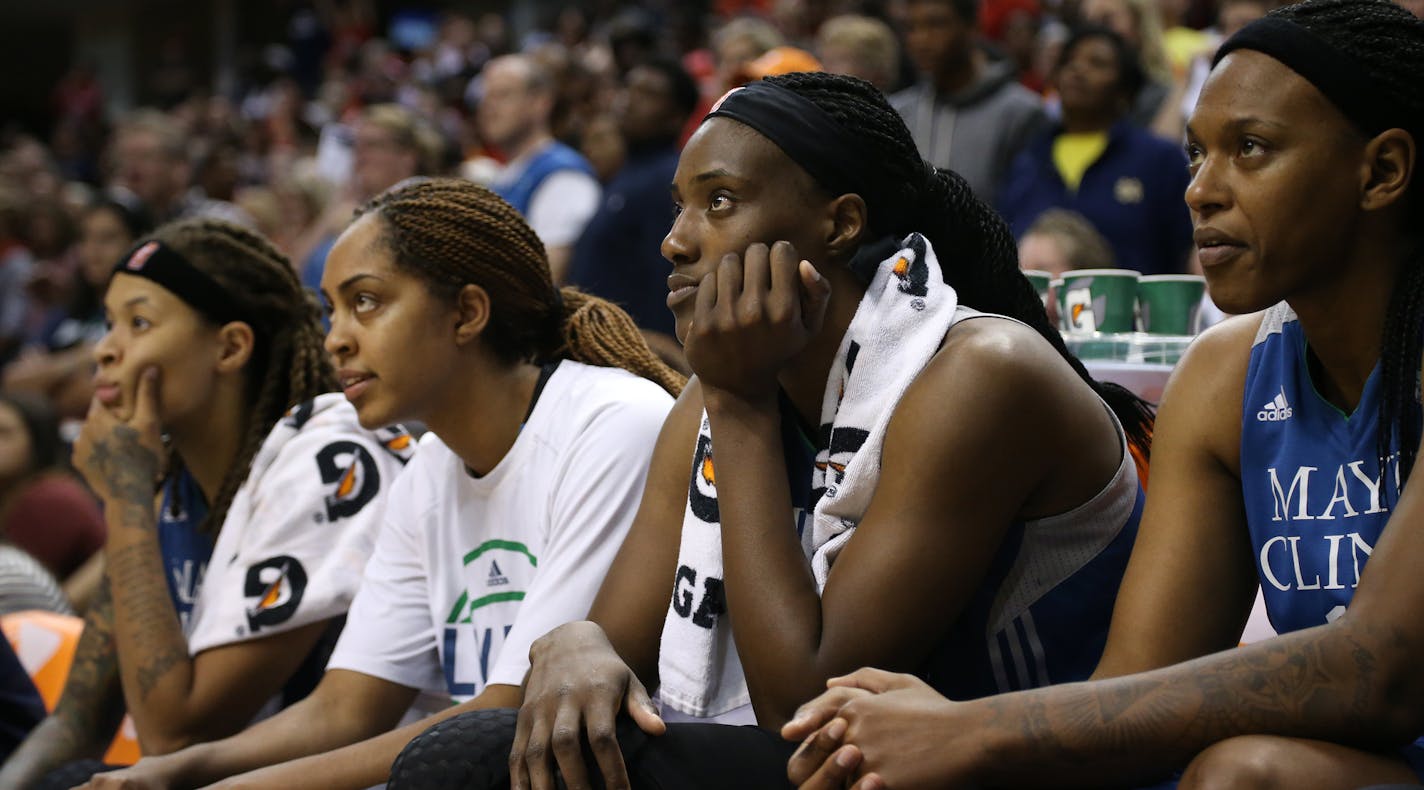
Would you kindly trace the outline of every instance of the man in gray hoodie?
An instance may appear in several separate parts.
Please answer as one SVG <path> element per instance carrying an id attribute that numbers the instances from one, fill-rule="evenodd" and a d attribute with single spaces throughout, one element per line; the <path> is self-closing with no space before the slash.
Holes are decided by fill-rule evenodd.
<path id="1" fill-rule="evenodd" d="M 908 3 L 905 34 L 907 51 L 920 73 L 920 83 L 891 96 L 890 102 L 905 120 L 923 157 L 938 167 L 953 169 L 964 177 L 980 198 L 992 204 L 1014 157 L 1035 134 L 1048 126 L 1040 98 L 1017 82 L 1012 63 L 991 60 L 975 42 L 977 0 L 912 0 Z"/>

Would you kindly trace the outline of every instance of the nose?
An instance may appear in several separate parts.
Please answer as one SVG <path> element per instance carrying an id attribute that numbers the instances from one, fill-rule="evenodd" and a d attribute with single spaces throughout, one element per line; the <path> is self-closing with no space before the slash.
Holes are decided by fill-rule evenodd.
<path id="1" fill-rule="evenodd" d="M 1195 170 L 1185 192 L 1185 200 L 1190 210 L 1196 215 L 1202 217 L 1209 216 L 1227 207 L 1230 203 L 1230 191 L 1221 168 L 1225 166 L 1222 159 L 1204 154 L 1200 165 Z"/>
<path id="2" fill-rule="evenodd" d="M 697 260 L 697 248 L 691 226 L 691 212 L 684 211 L 675 215 L 671 228 L 663 240 L 660 249 L 663 257 L 675 266 L 687 264 Z"/>
<path id="3" fill-rule="evenodd" d="M 324 339 L 324 349 L 338 362 L 352 353 L 352 343 L 349 332 L 346 330 L 344 322 L 339 314 L 333 313 L 330 319 L 330 327 Z"/>
<path id="4" fill-rule="evenodd" d="M 112 328 L 99 339 L 92 352 L 93 359 L 101 368 L 116 363 L 119 359 L 119 349 L 114 330 Z"/>

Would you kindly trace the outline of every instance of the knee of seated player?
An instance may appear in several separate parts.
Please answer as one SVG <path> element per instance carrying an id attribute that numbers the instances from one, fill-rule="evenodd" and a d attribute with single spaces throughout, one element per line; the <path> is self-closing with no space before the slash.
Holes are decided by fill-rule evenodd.
<path id="1" fill-rule="evenodd" d="M 1287 739 L 1264 736 L 1242 736 L 1220 742 L 1206 749 L 1191 761 L 1178 786 L 1183 790 L 1201 789 L 1232 790 L 1262 790 L 1281 786 L 1283 761 L 1289 759 L 1289 749 L 1284 747 Z"/>

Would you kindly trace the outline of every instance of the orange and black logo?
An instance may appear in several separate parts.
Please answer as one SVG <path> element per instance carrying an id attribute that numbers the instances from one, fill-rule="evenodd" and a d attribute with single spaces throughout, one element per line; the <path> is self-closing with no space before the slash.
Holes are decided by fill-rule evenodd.
<path id="1" fill-rule="evenodd" d="M 303 565 L 294 557 L 281 555 L 256 564 L 250 567 L 245 579 L 244 594 L 249 602 L 246 612 L 250 633 L 255 634 L 264 627 L 271 627 L 287 621 L 295 614 L 304 594 L 308 579 Z"/>
<path id="2" fill-rule="evenodd" d="M 336 486 L 335 491 L 326 495 L 327 521 L 333 522 L 356 514 L 378 494 L 381 485 L 379 470 L 375 460 L 363 446 L 353 441 L 343 440 L 330 443 L 317 453 L 316 460 L 323 484 Z"/>
<path id="3" fill-rule="evenodd" d="M 413 457 L 415 446 L 414 437 L 402 427 L 398 425 L 382 428 L 379 434 L 381 439 L 382 447 L 403 465 Z"/>

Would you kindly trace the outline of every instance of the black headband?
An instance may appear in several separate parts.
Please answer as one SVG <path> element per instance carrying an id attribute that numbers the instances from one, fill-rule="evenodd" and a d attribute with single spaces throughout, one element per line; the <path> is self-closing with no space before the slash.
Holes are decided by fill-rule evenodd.
<path id="1" fill-rule="evenodd" d="M 173 248 L 155 239 L 140 244 L 116 264 L 113 273 L 143 277 L 163 287 L 210 320 L 220 325 L 235 321 L 245 321 L 231 295 L 212 278 L 195 267 Z"/>
<path id="2" fill-rule="evenodd" d="M 1398 103 L 1382 91 L 1364 68 L 1352 57 L 1297 23 L 1277 16 L 1266 16 L 1249 23 L 1220 46 L 1213 61 L 1213 67 L 1232 51 L 1242 49 L 1258 51 L 1275 59 L 1310 82 L 1356 126 L 1370 136 L 1400 125 Z"/>
<path id="3" fill-rule="evenodd" d="M 862 145 L 830 115 L 814 103 L 791 90 L 758 80 L 730 91 L 715 104 L 704 120 L 716 117 L 726 117 L 747 125 L 769 139 L 824 187 L 836 194 L 859 193 L 870 203 L 878 203 L 875 186 L 882 178 L 861 153 Z"/>

